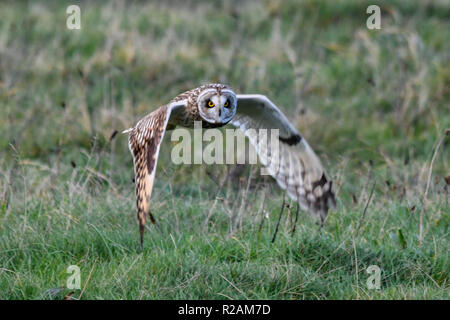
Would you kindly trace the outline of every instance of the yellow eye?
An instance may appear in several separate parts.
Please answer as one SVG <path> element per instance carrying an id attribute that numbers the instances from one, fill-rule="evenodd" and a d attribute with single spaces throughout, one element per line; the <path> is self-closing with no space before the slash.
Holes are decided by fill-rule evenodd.
<path id="1" fill-rule="evenodd" d="M 216 105 L 210 100 L 209 99 L 207 106 L 208 104 L 208 107 L 212 108 L 213 107 Z"/>
<path id="2" fill-rule="evenodd" d="M 224 105 L 224 107 L 229 107 L 229 101 L 227 100 Z"/>

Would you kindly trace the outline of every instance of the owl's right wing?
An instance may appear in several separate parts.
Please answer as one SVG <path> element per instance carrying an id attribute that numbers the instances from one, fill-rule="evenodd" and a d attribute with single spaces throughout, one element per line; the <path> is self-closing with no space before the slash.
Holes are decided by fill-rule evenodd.
<path id="1" fill-rule="evenodd" d="M 175 118 L 178 113 L 182 112 L 186 105 L 186 101 L 179 101 L 160 107 L 146 116 L 137 123 L 135 127 L 126 130 L 122 133 L 129 133 L 128 145 L 133 156 L 135 176 L 135 183 L 137 214 L 139 224 L 141 244 L 143 243 L 143 235 L 146 218 L 148 212 L 151 220 L 154 224 L 154 219 L 149 210 L 149 204 L 153 186 L 160 146 L 170 118 Z"/>
<path id="2" fill-rule="evenodd" d="M 336 202 L 332 187 L 332 181 L 328 178 L 318 157 L 306 141 L 273 102 L 263 95 L 253 94 L 237 95 L 237 113 L 230 123 L 241 129 L 255 148 L 262 163 L 267 169 L 269 174 L 274 177 L 282 189 L 286 189 L 289 196 L 300 204 L 302 208 L 312 214 L 320 217 L 323 223 L 327 215 L 330 206 L 335 207 Z M 272 129 L 278 129 L 278 144 L 271 145 Z"/>

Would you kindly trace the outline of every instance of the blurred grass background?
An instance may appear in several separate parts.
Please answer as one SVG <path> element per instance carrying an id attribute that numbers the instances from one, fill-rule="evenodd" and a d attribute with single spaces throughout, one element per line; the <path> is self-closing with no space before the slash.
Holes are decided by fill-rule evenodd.
<path id="1" fill-rule="evenodd" d="M 84 290 L 75 290 L 73 298 L 92 299 L 186 298 L 339 299 L 449 299 L 449 150 L 445 130 L 450 127 L 450 6 L 448 1 L 266 1 L 73 2 L 69 1 L 4 1 L 0 3 L 0 289 L 0 299 L 60 299 L 71 290 L 64 289 L 69 264 L 80 265 Z M 174 166 L 170 161 L 170 138 L 163 141 L 151 209 L 163 229 L 161 234 L 150 225 L 143 253 L 139 252 L 135 213 L 132 160 L 125 135 L 117 134 L 179 93 L 209 82 L 227 83 L 238 93 L 262 93 L 279 105 L 320 156 L 336 186 L 338 206 L 321 232 L 308 214 L 301 214 L 295 235 L 290 234 L 295 209 L 290 203 L 275 244 L 270 244 L 283 196 L 272 180 L 259 177 L 256 168 L 232 166 Z M 80 4 L 82 30 L 66 29 L 66 7 L 72 4 Z M 366 267 L 374 263 L 382 269 L 382 289 L 368 291 Z M 381 6 L 381 30 L 366 29 L 366 8 L 373 3 Z M 365 216 L 361 218 L 374 182 L 376 186 Z M 419 239 L 420 214 L 423 214 L 423 241 Z"/>

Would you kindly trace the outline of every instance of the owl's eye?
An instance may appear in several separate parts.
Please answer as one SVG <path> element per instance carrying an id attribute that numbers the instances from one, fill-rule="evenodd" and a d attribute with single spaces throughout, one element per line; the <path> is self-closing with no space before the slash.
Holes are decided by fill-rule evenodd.
<path id="1" fill-rule="evenodd" d="M 230 105 L 228 100 L 224 103 L 224 107 L 229 107 L 229 105 Z"/>
<path id="2" fill-rule="evenodd" d="M 210 99 L 207 104 L 208 107 L 211 108 L 215 106 L 215 105 Z"/>

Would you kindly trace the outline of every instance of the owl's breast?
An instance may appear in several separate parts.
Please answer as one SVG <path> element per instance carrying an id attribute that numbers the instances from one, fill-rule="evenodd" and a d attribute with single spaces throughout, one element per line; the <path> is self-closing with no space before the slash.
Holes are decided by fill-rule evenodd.
<path id="1" fill-rule="evenodd" d="M 213 128 L 219 128 L 224 126 L 228 123 L 210 123 L 206 121 L 203 120 L 202 123 L 202 128 L 208 128 L 206 129 Z"/>

